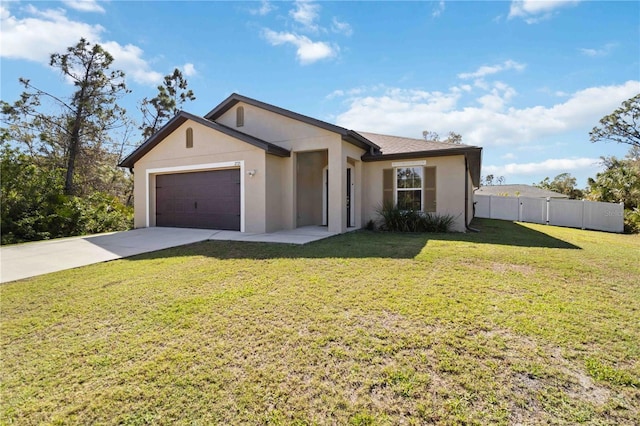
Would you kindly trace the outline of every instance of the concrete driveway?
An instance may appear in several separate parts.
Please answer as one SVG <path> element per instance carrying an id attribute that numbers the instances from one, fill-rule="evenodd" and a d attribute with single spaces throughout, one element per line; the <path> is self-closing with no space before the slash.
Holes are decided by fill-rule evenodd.
<path id="1" fill-rule="evenodd" d="M 0 282 L 3 283 L 53 272 L 121 258 L 139 254 L 207 240 L 219 231 L 209 230 L 173 228 L 159 228 L 151 227 L 122 232 L 109 233 L 82 237 L 75 237 L 58 239 L 7 246 L 0 248 Z"/>
<path id="2" fill-rule="evenodd" d="M 310 226 L 290 230 L 258 234 L 231 231 L 154 227 L 88 236 L 65 238 L 0 247 L 0 283 L 3 283 L 73 268 L 188 244 L 207 240 L 257 242 L 296 244 L 305 244 L 335 235 L 329 232 L 326 227 Z"/>

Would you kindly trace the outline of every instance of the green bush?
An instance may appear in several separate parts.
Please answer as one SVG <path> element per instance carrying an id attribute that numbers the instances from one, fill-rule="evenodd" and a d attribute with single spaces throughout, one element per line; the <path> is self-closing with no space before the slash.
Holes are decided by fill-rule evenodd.
<path id="1" fill-rule="evenodd" d="M 1 244 L 8 244 L 95 233 L 131 229 L 133 221 L 133 208 L 125 205 L 115 197 L 103 193 L 97 192 L 87 197 L 74 197 L 63 195 L 64 179 L 63 170 L 38 166 L 28 157 L 13 150 L 5 148 L 2 152 L 1 171 L 0 225 L 2 233 Z"/>
<path id="2" fill-rule="evenodd" d="M 627 233 L 640 233 L 640 208 L 637 207 L 633 209 L 625 209 L 624 216 L 624 231 Z"/>
<path id="3" fill-rule="evenodd" d="M 374 221 L 375 220 L 370 219 L 366 224 L 365 227 L 366 230 L 371 231 L 375 231 L 376 229 L 376 225 Z"/>
<path id="4" fill-rule="evenodd" d="M 449 214 L 441 215 L 434 213 L 428 213 L 412 210 L 401 210 L 396 206 L 387 203 L 377 210 L 377 212 L 381 218 L 379 228 L 383 230 L 395 232 L 440 232 L 438 233 L 450 232 L 452 225 L 457 217 Z"/>

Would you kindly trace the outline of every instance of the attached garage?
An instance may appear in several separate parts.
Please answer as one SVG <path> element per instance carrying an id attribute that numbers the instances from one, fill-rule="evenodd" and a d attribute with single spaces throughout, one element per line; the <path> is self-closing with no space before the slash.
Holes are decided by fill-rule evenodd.
<path id="1" fill-rule="evenodd" d="M 156 226 L 232 230 L 240 231 L 241 225 L 241 209 L 240 168 L 171 174 L 160 174 L 156 176 Z"/>

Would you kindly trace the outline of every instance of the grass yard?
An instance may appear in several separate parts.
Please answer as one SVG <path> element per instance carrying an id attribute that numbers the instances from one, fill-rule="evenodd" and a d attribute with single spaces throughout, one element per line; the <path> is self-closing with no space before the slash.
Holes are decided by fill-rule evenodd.
<path id="1" fill-rule="evenodd" d="M 482 219 L 479 234 L 391 234 L 360 231 L 301 246 L 254 243 L 206 242 L 3 285 L 1 290 L 1 424 L 349 424 L 353 425 L 440 424 L 640 424 L 640 237 Z"/>

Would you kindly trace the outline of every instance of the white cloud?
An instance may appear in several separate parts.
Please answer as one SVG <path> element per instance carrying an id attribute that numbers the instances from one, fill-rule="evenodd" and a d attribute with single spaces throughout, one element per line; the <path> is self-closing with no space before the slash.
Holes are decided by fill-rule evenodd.
<path id="1" fill-rule="evenodd" d="M 0 42 L 0 55 L 5 58 L 18 59 L 24 59 L 38 62 L 47 63 L 51 53 L 64 51 L 68 46 L 74 45 L 83 37 L 92 40 L 99 40 L 101 34 L 105 29 L 99 25 L 91 25 L 86 23 L 69 20 L 63 10 L 58 9 L 40 10 L 30 5 L 25 8 L 30 17 L 19 19 L 12 15 L 7 8 L 2 7 L 1 19 L 2 35 Z"/>
<path id="2" fill-rule="evenodd" d="M 495 82 L 489 93 L 478 98 L 478 102 L 482 105 L 484 109 L 492 111 L 502 111 L 504 107 L 517 93 L 513 88 L 501 82 Z"/>
<path id="3" fill-rule="evenodd" d="M 90 42 L 99 44 L 114 57 L 114 68 L 121 69 L 137 83 L 153 85 L 162 80 L 162 74 L 151 69 L 150 64 L 143 58 L 144 52 L 137 46 L 130 44 L 123 46 L 114 41 L 105 41 L 101 38 L 106 29 L 99 25 L 93 25 L 69 19 L 63 9 L 48 9 L 42 10 L 30 5 L 24 9 L 29 16 L 21 18 L 12 15 L 7 8 L 2 7 L 0 15 L 1 19 L 2 35 L 0 43 L 0 54 L 3 58 L 22 59 L 48 64 L 51 53 L 65 51 L 67 47 L 77 44 L 80 38 L 84 38 Z"/>
<path id="4" fill-rule="evenodd" d="M 617 45 L 616 43 L 606 43 L 603 47 L 598 49 L 588 48 L 584 48 L 578 49 L 582 54 L 586 56 L 595 57 L 607 56 Z"/>
<path id="5" fill-rule="evenodd" d="M 444 0 L 440 0 L 437 5 L 433 8 L 432 15 L 432 17 L 436 18 L 441 16 L 445 9 L 445 2 Z"/>
<path id="6" fill-rule="evenodd" d="M 149 63 L 142 58 L 143 54 L 143 50 L 136 46 L 131 44 L 123 46 L 116 42 L 112 41 L 100 43 L 105 50 L 112 54 L 114 58 L 114 68 L 125 70 L 126 75 L 135 81 L 142 84 L 152 85 L 161 81 L 163 77 L 161 73 L 152 70 Z"/>
<path id="7" fill-rule="evenodd" d="M 513 160 L 517 158 L 517 156 L 515 154 L 511 153 L 507 153 L 503 155 L 500 158 L 507 160 Z"/>
<path id="8" fill-rule="evenodd" d="M 295 2 L 295 9 L 290 10 L 289 14 L 295 21 L 302 25 L 304 30 L 316 32 L 320 29 L 315 22 L 319 17 L 320 5 L 307 1 L 299 1 L 301 0 Z"/>
<path id="9" fill-rule="evenodd" d="M 533 24 L 552 17 L 555 11 L 560 8 L 577 4 L 581 0 L 513 0 L 510 6 L 509 19 L 516 17 L 524 19 L 529 24 Z"/>
<path id="10" fill-rule="evenodd" d="M 304 36 L 292 33 L 282 32 L 276 32 L 269 29 L 264 29 L 263 35 L 269 43 L 275 46 L 286 44 L 291 44 L 297 47 L 296 55 L 300 63 L 304 65 L 313 63 L 318 61 L 336 56 L 339 50 L 337 46 L 333 46 L 325 42 L 319 41 L 315 42 Z"/>
<path id="11" fill-rule="evenodd" d="M 182 68 L 183 68 L 183 72 L 185 76 L 189 77 L 193 76 L 197 74 L 197 72 L 194 65 L 191 63 L 185 63 Z"/>
<path id="12" fill-rule="evenodd" d="M 342 90 L 339 89 L 335 90 L 325 97 L 327 99 L 333 99 L 337 97 L 343 97 L 345 94 L 346 93 Z"/>
<path id="13" fill-rule="evenodd" d="M 503 71 L 512 70 L 521 71 L 525 69 L 526 65 L 517 62 L 512 60 L 505 60 L 502 64 L 498 64 L 490 66 L 482 66 L 473 72 L 465 73 L 461 73 L 457 76 L 462 79 L 480 79 L 486 76 L 498 73 Z"/>
<path id="14" fill-rule="evenodd" d="M 95 12 L 104 13 L 105 11 L 103 7 L 95 0 L 63 0 L 63 3 L 67 6 L 73 9 L 84 12 Z"/>
<path id="15" fill-rule="evenodd" d="M 257 15 L 264 16 L 268 14 L 275 9 L 275 5 L 274 7 L 270 2 L 266 0 L 262 0 L 262 1 L 259 8 L 254 9 L 250 9 L 249 12 L 253 15 Z"/>
<path id="16" fill-rule="evenodd" d="M 455 87 L 444 93 L 386 87 L 348 98 L 348 109 L 336 117 L 337 124 L 355 130 L 370 131 L 412 137 L 418 137 L 425 128 L 441 133 L 452 131 L 462 134 L 465 143 L 486 146 L 513 145 L 523 145 L 545 137 L 583 129 L 587 131 L 603 116 L 618 107 L 621 102 L 640 92 L 640 81 L 629 81 L 623 84 L 588 88 L 574 93 L 561 103 L 550 106 L 541 105 L 523 108 L 506 107 L 509 100 L 515 93 L 515 89 L 501 83 L 495 83 L 489 93 L 482 93 L 466 105 L 460 105 L 463 93 L 459 88 Z M 494 88 L 499 99 L 487 97 L 493 95 Z M 467 97 L 474 94 L 463 92 Z"/>
<path id="17" fill-rule="evenodd" d="M 376 86 L 372 86 L 368 87 L 364 86 L 354 88 L 347 90 L 340 90 L 342 89 L 334 90 L 333 92 L 326 96 L 326 99 L 332 99 L 340 97 L 346 97 L 344 96 L 353 97 L 359 95 L 368 91 L 375 91 L 385 86 L 378 85 Z"/>
<path id="18" fill-rule="evenodd" d="M 491 165 L 483 166 L 483 173 L 498 175 L 534 175 L 551 172 L 566 172 L 581 169 L 598 167 L 602 161 L 597 158 L 561 158 L 559 159 L 548 159 L 540 162 L 520 163 L 511 163 L 503 165 Z"/>
<path id="19" fill-rule="evenodd" d="M 333 17 L 332 22 L 332 31 L 336 33 L 341 33 L 347 36 L 351 36 L 353 33 L 352 27 L 349 23 L 340 21 L 335 17 Z"/>
<path id="20" fill-rule="evenodd" d="M 338 44 L 326 41 L 315 41 L 305 35 L 299 34 L 302 32 L 312 33 L 316 35 L 320 33 L 327 35 L 330 29 L 319 25 L 320 13 L 321 6 L 311 1 L 303 0 L 298 0 L 294 2 L 294 7 L 289 12 L 289 16 L 293 19 L 293 23 L 287 22 L 294 30 L 277 31 L 267 28 L 262 29 L 262 35 L 271 45 L 276 46 L 284 44 L 290 44 L 296 47 L 296 55 L 299 62 L 304 65 L 309 64 L 325 59 L 336 57 L 341 50 Z M 353 29 L 349 23 L 341 21 L 336 17 L 332 17 L 331 31 L 349 36 L 353 33 Z"/>

